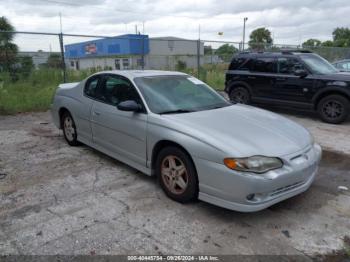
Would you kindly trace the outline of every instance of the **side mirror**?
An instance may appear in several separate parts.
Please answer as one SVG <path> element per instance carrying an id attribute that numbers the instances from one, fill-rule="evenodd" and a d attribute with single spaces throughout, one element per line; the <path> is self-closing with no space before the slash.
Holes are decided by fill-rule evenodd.
<path id="1" fill-rule="evenodd" d="M 133 100 L 125 100 L 127 101 L 120 102 L 117 106 L 118 109 L 122 111 L 137 112 L 141 111 L 142 108 L 140 104 Z"/>
<path id="2" fill-rule="evenodd" d="M 301 78 L 303 78 L 307 76 L 308 74 L 306 70 L 301 69 L 297 69 L 294 73 L 294 75 L 299 76 Z"/>

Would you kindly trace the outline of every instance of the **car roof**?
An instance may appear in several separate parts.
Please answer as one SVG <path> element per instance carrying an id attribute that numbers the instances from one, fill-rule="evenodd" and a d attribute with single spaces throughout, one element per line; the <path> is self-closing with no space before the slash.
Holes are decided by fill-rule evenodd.
<path id="1" fill-rule="evenodd" d="M 115 74 L 119 75 L 132 79 L 138 77 L 158 76 L 171 75 L 182 75 L 186 76 L 187 74 L 181 72 L 173 71 L 153 70 L 112 70 L 108 71 L 104 71 L 96 73 L 98 74 Z"/>

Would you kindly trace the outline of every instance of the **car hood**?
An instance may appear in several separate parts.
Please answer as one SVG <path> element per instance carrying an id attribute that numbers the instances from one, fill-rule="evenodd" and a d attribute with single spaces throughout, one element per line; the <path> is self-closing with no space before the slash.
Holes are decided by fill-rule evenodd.
<path id="1" fill-rule="evenodd" d="M 292 121 L 268 111 L 249 106 L 236 104 L 231 106 L 212 110 L 208 110 L 190 113 L 167 115 L 162 115 L 162 117 L 168 120 L 168 125 L 183 133 L 185 133 L 235 157 L 244 157 L 256 155 L 275 156 L 283 156 L 297 152 L 310 145 L 312 139 L 310 134 L 306 129 Z"/>

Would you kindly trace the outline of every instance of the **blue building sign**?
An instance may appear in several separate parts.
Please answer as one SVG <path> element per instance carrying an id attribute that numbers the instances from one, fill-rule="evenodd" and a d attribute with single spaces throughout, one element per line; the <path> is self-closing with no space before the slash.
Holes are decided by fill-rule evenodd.
<path id="1" fill-rule="evenodd" d="M 82 42 L 73 44 L 65 45 L 65 57 L 74 59 L 78 58 L 99 57 L 117 55 L 145 55 L 149 53 L 149 39 L 148 35 L 132 34 L 126 34 L 128 35 L 123 35 L 109 38 L 105 38 L 92 41 Z"/>

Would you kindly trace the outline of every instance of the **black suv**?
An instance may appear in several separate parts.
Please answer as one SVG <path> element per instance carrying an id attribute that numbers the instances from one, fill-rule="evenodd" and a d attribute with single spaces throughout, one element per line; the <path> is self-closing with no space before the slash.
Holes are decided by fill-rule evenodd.
<path id="1" fill-rule="evenodd" d="M 350 108 L 350 73 L 340 72 L 326 60 L 314 53 L 304 50 L 288 50 L 290 51 L 272 52 L 242 52 L 233 58 L 226 74 L 225 89 L 232 101 L 246 104 L 255 103 L 283 106 L 316 110 L 323 121 L 330 123 L 337 124 L 343 122 L 348 117 Z"/>

